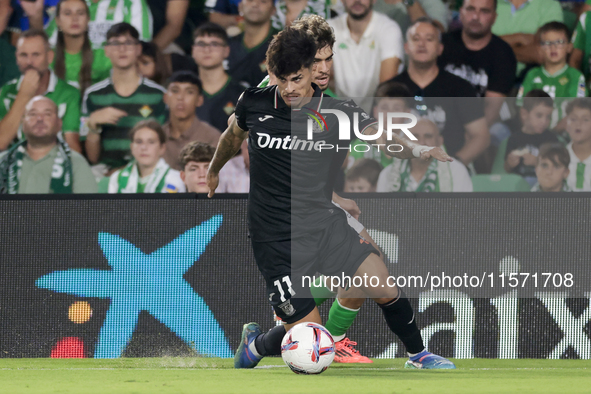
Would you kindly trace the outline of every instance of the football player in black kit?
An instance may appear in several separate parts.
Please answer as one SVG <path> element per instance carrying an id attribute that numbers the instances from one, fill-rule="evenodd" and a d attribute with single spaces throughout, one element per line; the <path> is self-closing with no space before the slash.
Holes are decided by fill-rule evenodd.
<path id="1" fill-rule="evenodd" d="M 360 119 L 356 126 L 361 133 L 369 135 L 378 133 L 376 122 L 353 102 L 327 98 L 312 81 L 316 42 L 306 31 L 287 28 L 273 39 L 267 52 L 268 69 L 277 79 L 277 86 L 247 89 L 237 103 L 234 121 L 222 135 L 209 169 L 207 179 L 211 198 L 218 184 L 220 169 L 239 149 L 244 139 L 249 138 L 250 174 L 251 181 L 248 208 L 249 231 L 257 265 L 266 282 L 269 299 L 277 315 L 286 323 L 263 334 L 256 323 L 244 324 L 242 340 L 235 357 L 235 368 L 253 368 L 265 356 L 280 355 L 283 336 L 293 326 L 302 322 L 322 323 L 318 310 L 308 288 L 303 285 L 301 277 L 319 272 L 327 276 L 368 277 L 377 276 L 380 284 L 376 287 L 366 285 L 360 289 L 380 306 L 389 327 L 402 341 L 409 355 L 406 368 L 447 369 L 456 367 L 449 360 L 426 351 L 409 302 L 400 289 L 387 286 L 388 270 L 373 246 L 361 238 L 347 222 L 346 214 L 331 203 L 333 186 L 330 177 L 339 149 L 347 149 L 351 141 L 340 140 L 337 116 L 327 116 L 324 125 L 313 134 L 314 140 L 307 140 L 307 116 L 325 109 L 338 110 L 348 115 L 349 119 Z M 375 143 L 402 148 L 392 150 L 391 154 L 402 159 L 417 157 L 447 161 L 453 160 L 442 150 L 418 145 L 392 134 L 390 141 L 383 133 Z"/>
<path id="2" fill-rule="evenodd" d="M 357 343 L 351 340 L 346 336 L 346 332 L 353 323 L 366 298 L 365 294 L 361 293 L 356 289 L 339 294 L 335 293 L 330 285 L 324 286 L 325 279 L 320 276 L 310 289 L 315 302 L 318 307 L 329 298 L 335 298 L 329 312 L 325 327 L 333 336 L 335 343 L 335 350 L 334 363 L 372 363 L 373 361 L 359 352 L 355 347 Z M 333 30 L 325 19 L 317 15 L 311 14 L 302 16 L 291 24 L 292 28 L 306 31 L 315 39 L 317 47 L 314 63 L 313 82 L 323 91 L 324 95 L 334 97 L 329 89 L 330 75 L 333 59 L 333 47 L 336 40 Z M 349 225 L 355 229 L 358 234 L 379 250 L 379 246 L 371 237 L 365 228 L 357 219 L 361 212 L 354 200 L 343 198 L 333 192 L 332 199 L 333 203 L 345 211 Z M 338 152 L 331 165 L 330 179 L 335 179 L 348 155 L 348 150 L 343 149 Z M 257 87 L 266 87 L 277 82 L 271 83 L 271 79 L 268 75 Z M 228 125 L 232 124 L 230 119 Z"/>

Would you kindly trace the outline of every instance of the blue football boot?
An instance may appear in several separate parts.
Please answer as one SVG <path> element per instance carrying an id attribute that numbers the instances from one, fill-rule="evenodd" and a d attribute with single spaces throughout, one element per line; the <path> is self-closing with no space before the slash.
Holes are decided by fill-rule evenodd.
<path id="1" fill-rule="evenodd" d="M 414 369 L 456 369 L 454 363 L 443 357 L 436 355 L 425 350 L 408 360 L 405 364 L 405 368 Z"/>
<path id="2" fill-rule="evenodd" d="M 241 343 L 236 352 L 234 359 L 234 366 L 236 369 L 245 368 L 254 368 L 262 358 L 262 356 L 257 356 L 249 349 L 249 345 L 253 342 L 258 335 L 262 333 L 260 326 L 256 323 L 252 322 L 247 324 L 244 324 L 241 339 Z"/>

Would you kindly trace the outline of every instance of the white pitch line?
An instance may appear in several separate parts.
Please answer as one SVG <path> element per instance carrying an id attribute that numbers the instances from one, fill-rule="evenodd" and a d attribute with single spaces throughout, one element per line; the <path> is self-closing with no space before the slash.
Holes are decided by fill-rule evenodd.
<path id="1" fill-rule="evenodd" d="M 263 369 L 280 368 L 287 368 L 287 365 L 264 365 L 262 366 L 258 366 L 253 369 Z"/>
<path id="2" fill-rule="evenodd" d="M 111 368 L 101 368 L 99 367 L 93 368 L 25 368 L 0 368 L 0 371 L 58 371 L 62 370 L 73 371 L 82 371 L 86 370 L 91 371 L 122 371 L 126 370 L 141 371 L 155 371 L 164 370 L 168 371 L 191 370 L 232 370 L 232 368 L 204 367 L 163 367 L 145 368 L 133 367 Z M 459 368 L 455 371 L 499 371 L 538 370 L 542 371 L 549 370 L 589 370 L 590 368 L 530 368 L 525 367 L 521 368 Z M 382 370 L 386 371 L 393 370 L 406 370 L 401 367 L 397 368 L 393 367 L 383 368 L 376 367 L 372 368 L 354 367 L 347 367 L 345 368 L 336 368 L 336 369 L 345 371 L 350 370 L 361 371 L 366 370 L 371 371 Z M 253 369 L 260 370 L 278 368 L 287 368 L 287 365 L 267 365 L 263 366 L 258 366 Z"/>
<path id="3" fill-rule="evenodd" d="M 522 367 L 520 368 L 458 368 L 461 370 L 489 370 L 493 371 L 498 370 L 586 370 L 590 368 L 552 368 L 540 367 L 536 368 L 532 367 Z"/>

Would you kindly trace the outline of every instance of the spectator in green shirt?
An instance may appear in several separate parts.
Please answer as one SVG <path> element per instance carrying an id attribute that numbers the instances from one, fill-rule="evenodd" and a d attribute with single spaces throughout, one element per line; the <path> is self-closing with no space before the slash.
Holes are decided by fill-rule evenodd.
<path id="1" fill-rule="evenodd" d="M 93 49 L 100 48 L 106 41 L 106 34 L 111 27 L 118 23 L 124 22 L 130 24 L 135 27 L 138 31 L 142 40 L 151 41 L 153 34 L 153 21 L 152 14 L 146 0 L 85 0 L 90 10 L 90 20 L 88 33 Z M 54 46 L 57 41 L 57 34 L 59 27 L 55 18 L 44 27 L 50 39 L 50 41 Z M 31 22 L 31 26 L 39 28 L 42 27 L 37 23 Z M 25 13 L 31 14 L 30 10 Z"/>
<path id="2" fill-rule="evenodd" d="M 88 159 L 94 165 L 93 170 L 97 177 L 109 175 L 117 169 L 126 166 L 132 159 L 128 133 L 139 121 L 155 118 L 162 125 L 166 120 L 166 107 L 162 97 L 166 91 L 163 87 L 140 75 L 138 71 L 138 60 L 141 55 L 141 47 L 138 31 L 131 25 L 125 22 L 112 26 L 107 33 L 106 53 L 113 65 L 112 77 L 90 87 L 86 90 L 82 104 L 81 136 L 84 140 Z"/>
<path id="3" fill-rule="evenodd" d="M 55 57 L 52 67 L 58 77 L 79 88 L 82 96 L 88 87 L 109 77 L 112 66 L 110 61 L 102 48 L 92 49 L 88 33 L 88 28 L 90 16 L 88 6 L 84 0 L 61 0 L 56 7 L 56 15 L 55 20 L 58 27 L 57 40 L 55 48 Z"/>
<path id="4" fill-rule="evenodd" d="M 567 64 L 567 57 L 572 49 L 572 45 L 569 41 L 569 32 L 567 26 L 559 22 L 549 22 L 540 28 L 538 32 L 540 51 L 542 55 L 542 65 L 532 69 L 528 72 L 518 93 L 519 100 L 527 93 L 535 89 L 540 89 L 547 93 L 550 97 L 554 98 L 555 109 L 553 113 L 551 127 L 554 128 L 563 117 L 563 107 L 567 105 L 565 98 L 583 97 L 587 96 L 585 78 L 581 72 Z M 558 129 L 564 130 L 565 122 Z"/>
<path id="5" fill-rule="evenodd" d="M 569 60 L 569 65 L 572 67 L 582 71 L 587 79 L 591 75 L 590 68 L 591 40 L 589 36 L 589 31 L 587 27 L 591 18 L 591 11 L 586 11 L 581 14 L 575 30 L 572 36 L 573 51 Z M 586 7 L 590 7 L 588 4 Z"/>
<path id="6" fill-rule="evenodd" d="M 17 43 L 16 58 L 21 77 L 9 82 L 3 86 L 0 95 L 0 150 L 5 150 L 18 139 L 22 139 L 22 135 L 19 136 L 19 129 L 26 105 L 34 96 L 43 95 L 53 100 L 58 105 L 58 115 L 63 123 L 62 130 L 66 141 L 72 150 L 81 152 L 81 146 L 79 141 L 80 109 L 80 94 L 78 90 L 63 80 L 59 79 L 49 67 L 53 60 L 54 54 L 50 48 L 47 36 L 42 30 L 31 29 L 23 33 Z"/>
<path id="7" fill-rule="evenodd" d="M 14 194 L 51 193 L 60 194 L 83 193 L 97 193 L 97 185 L 90 168 L 84 157 L 75 151 L 71 151 L 69 146 L 58 136 L 62 126 L 62 122 L 58 116 L 58 107 L 49 97 L 37 96 L 30 100 L 26 106 L 23 122 L 23 130 L 26 140 L 15 145 L 8 151 L 0 154 L 0 193 Z"/>
<path id="8" fill-rule="evenodd" d="M 535 35 L 538 29 L 548 22 L 554 21 L 563 22 L 563 13 L 559 2 L 555 0 L 499 0 L 496 8 L 497 12 L 497 17 L 492 29 L 492 33 L 498 36 L 507 42 L 512 48 L 518 61 L 517 76 L 525 69 L 525 64 L 539 64 L 541 61 L 539 52 L 535 42 Z"/>

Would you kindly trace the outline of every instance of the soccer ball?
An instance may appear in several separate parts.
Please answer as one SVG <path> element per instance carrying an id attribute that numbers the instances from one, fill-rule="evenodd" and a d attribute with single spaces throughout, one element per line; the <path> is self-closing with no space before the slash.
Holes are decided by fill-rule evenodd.
<path id="1" fill-rule="evenodd" d="M 334 359 L 335 353 L 335 346 L 333 338 L 327 329 L 321 325 L 309 322 L 307 323 L 301 323 L 293 327 L 283 338 L 281 347 L 282 357 L 287 366 L 294 372 L 300 374 L 320 374 L 328 368 Z"/>

